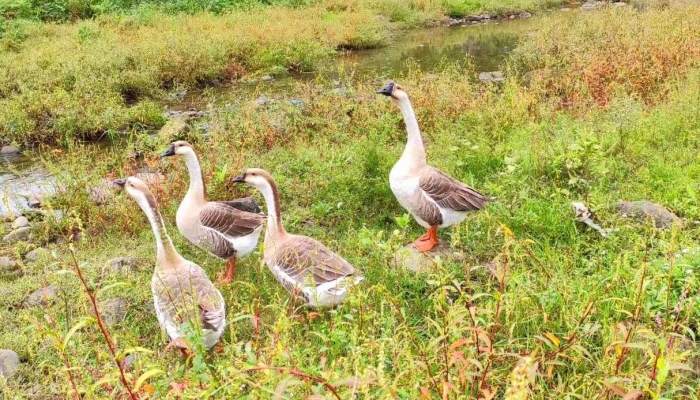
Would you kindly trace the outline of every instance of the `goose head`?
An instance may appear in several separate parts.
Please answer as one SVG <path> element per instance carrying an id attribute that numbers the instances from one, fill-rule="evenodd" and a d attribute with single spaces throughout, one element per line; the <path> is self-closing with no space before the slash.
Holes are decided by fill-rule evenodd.
<path id="1" fill-rule="evenodd" d="M 393 103 L 397 104 L 399 102 L 403 100 L 408 99 L 408 96 L 404 89 L 399 85 L 392 81 L 390 81 L 385 87 L 376 93 L 390 97 Z"/>
<path id="2" fill-rule="evenodd" d="M 266 171 L 262 169 L 256 168 L 252 168 L 245 171 L 245 172 L 232 179 L 232 182 L 237 183 L 245 183 L 260 190 L 265 187 L 270 186 L 274 181 L 271 175 Z"/>
<path id="3" fill-rule="evenodd" d="M 161 158 L 172 156 L 176 156 L 193 155 L 194 151 L 192 147 L 188 142 L 184 141 L 176 141 L 171 143 L 169 147 L 160 155 L 160 159 Z"/>
<path id="4" fill-rule="evenodd" d="M 149 188 L 145 182 L 138 178 L 134 177 L 128 177 L 130 178 L 116 180 L 113 182 L 117 185 L 125 189 L 126 192 L 140 205 L 144 206 L 146 205 L 152 208 L 156 207 L 154 198 Z"/>

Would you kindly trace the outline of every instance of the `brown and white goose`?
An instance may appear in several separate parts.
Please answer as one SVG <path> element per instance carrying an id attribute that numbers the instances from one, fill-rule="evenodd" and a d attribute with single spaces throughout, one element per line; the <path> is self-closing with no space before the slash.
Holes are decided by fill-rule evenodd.
<path id="1" fill-rule="evenodd" d="M 237 183 L 246 183 L 260 191 L 264 197 L 267 209 L 268 226 L 265 237 L 264 260 L 275 277 L 291 295 L 300 294 L 310 307 L 319 307 L 334 306 L 342 303 L 348 295 L 349 288 L 363 280 L 363 276 L 347 261 L 313 238 L 287 233 L 282 222 L 278 189 L 272 177 L 267 171 L 253 168 L 232 180 Z"/>
<path id="2" fill-rule="evenodd" d="M 484 209 L 490 199 L 468 186 L 454 179 L 445 173 L 427 164 L 425 147 L 415 114 L 407 94 L 399 85 L 392 82 L 378 92 L 391 98 L 392 102 L 399 107 L 403 116 L 408 135 L 406 147 L 401 157 L 390 172 L 390 187 L 400 204 L 413 215 L 417 222 L 427 230 L 426 234 L 417 239 L 414 243 L 415 248 L 421 252 L 429 251 L 438 244 L 437 229 L 459 223 L 465 219 L 468 212 Z"/>
<path id="3" fill-rule="evenodd" d="M 183 258 L 174 247 L 164 225 L 162 217 L 158 210 L 156 200 L 145 183 L 137 178 L 131 177 L 125 180 L 116 180 L 116 184 L 124 188 L 129 195 L 135 200 L 147 216 L 156 240 L 156 264 L 151 283 L 155 309 L 161 329 L 165 330 L 171 340 L 170 344 L 178 347 L 185 352 L 190 348 L 185 337 L 184 326 L 193 326 L 202 328 L 202 344 L 209 349 L 217 343 L 225 327 L 225 303 L 222 295 L 214 286 L 203 269 L 196 264 Z"/>
<path id="4" fill-rule="evenodd" d="M 227 269 L 221 282 L 230 283 L 234 273 L 236 259 L 244 257 L 252 252 L 257 246 L 264 220 L 257 203 L 250 197 L 230 201 L 212 202 L 206 200 L 201 168 L 197 156 L 190 144 L 184 141 L 177 141 L 172 143 L 166 151 L 162 153 L 160 157 L 179 156 L 184 160 L 189 172 L 190 182 L 189 188 L 178 209 L 176 216 L 177 226 L 181 234 L 191 242 L 200 248 L 219 258 L 228 260 Z"/>

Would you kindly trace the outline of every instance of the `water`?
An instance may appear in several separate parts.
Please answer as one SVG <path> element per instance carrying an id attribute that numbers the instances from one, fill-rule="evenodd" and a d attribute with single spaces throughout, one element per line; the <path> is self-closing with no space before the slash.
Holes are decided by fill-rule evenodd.
<path id="1" fill-rule="evenodd" d="M 196 91 L 190 91 L 163 102 L 164 109 L 174 110 L 205 109 L 210 106 L 221 106 L 234 101 L 252 101 L 262 92 L 271 97 L 287 97 L 293 86 L 299 81 L 312 81 L 321 76 L 331 80 L 351 75 L 354 79 L 373 78 L 393 78 L 406 73 L 413 64 L 426 72 L 436 72 L 448 63 L 469 61 L 474 64 L 477 73 L 499 70 L 508 54 L 516 45 L 520 37 L 535 29 L 542 18 L 534 17 L 526 19 L 492 21 L 475 25 L 448 27 L 437 27 L 413 30 L 398 36 L 392 45 L 379 49 L 351 52 L 341 55 L 320 71 L 270 80 L 227 85 Z M 56 192 L 56 186 L 49 173 L 26 158 L 15 156 L 0 156 L 0 215 L 9 211 L 17 212 L 27 208 L 27 199 L 33 196 L 41 197 Z"/>

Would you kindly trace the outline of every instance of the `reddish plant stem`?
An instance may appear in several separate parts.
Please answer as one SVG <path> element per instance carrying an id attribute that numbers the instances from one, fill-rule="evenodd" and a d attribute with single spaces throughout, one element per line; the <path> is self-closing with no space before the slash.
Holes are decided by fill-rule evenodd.
<path id="1" fill-rule="evenodd" d="M 66 368 L 66 372 L 68 376 L 68 379 L 75 394 L 75 399 L 81 400 L 82 398 L 76 384 L 75 379 L 71 371 L 72 367 L 65 353 L 65 349 L 59 348 L 59 357 Z M 47 319 L 54 325 L 53 328 L 57 333 L 60 330 L 56 328 L 60 325 L 48 314 L 45 314 Z M 57 348 L 60 343 L 58 338 L 54 337 L 54 340 L 57 344 Z"/>
<path id="2" fill-rule="evenodd" d="M 285 367 L 264 366 L 260 366 L 247 369 L 241 372 L 253 372 L 265 370 L 272 370 L 277 372 L 290 374 L 301 378 L 306 380 L 310 380 L 321 384 L 328 390 L 333 394 L 336 399 L 341 400 L 341 398 L 337 392 L 337 388 L 329 383 L 324 379 L 316 376 L 305 373 L 296 369 Z"/>
<path id="3" fill-rule="evenodd" d="M 110 334 L 103 322 L 102 316 L 100 312 L 93 292 L 90 288 L 86 281 L 74 252 L 71 247 L 71 255 L 73 266 L 87 294 L 99 328 L 107 344 L 113 359 L 120 373 L 120 378 L 129 395 L 132 400 L 137 400 L 138 396 L 133 392 L 126 378 L 125 373 L 118 359 L 115 347 Z"/>
<path id="4" fill-rule="evenodd" d="M 643 293 L 644 282 L 646 277 L 649 246 L 647 245 L 645 249 L 645 254 L 643 264 L 642 276 L 641 276 L 638 290 L 635 302 L 635 308 L 631 325 L 627 332 L 621 352 L 616 364 L 615 375 L 618 374 L 628 352 L 628 348 L 623 346 L 628 344 L 631 338 L 632 329 L 638 320 L 641 307 L 641 300 Z"/>

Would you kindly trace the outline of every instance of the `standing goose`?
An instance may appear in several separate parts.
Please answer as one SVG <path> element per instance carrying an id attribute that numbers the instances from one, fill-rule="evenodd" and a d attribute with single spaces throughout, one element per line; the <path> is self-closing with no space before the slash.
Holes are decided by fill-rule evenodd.
<path id="1" fill-rule="evenodd" d="M 347 296 L 349 287 L 363 280 L 363 276 L 347 261 L 330 250 L 321 243 L 310 237 L 286 233 L 280 215 L 280 202 L 277 187 L 272 177 L 265 170 L 253 168 L 232 180 L 237 183 L 246 183 L 260 191 L 264 197 L 267 209 L 268 226 L 265 238 L 264 260 L 273 274 L 291 295 L 301 294 L 310 307 L 334 306 L 342 303 Z"/>
<path id="2" fill-rule="evenodd" d="M 162 153 L 160 157 L 179 156 L 183 158 L 188 168 L 190 180 L 189 188 L 178 209 L 176 216 L 177 227 L 183 236 L 200 248 L 219 258 L 228 260 L 227 268 L 222 282 L 230 283 L 234 273 L 236 259 L 244 257 L 252 252 L 258 243 L 264 219 L 256 202 L 250 197 L 224 202 L 210 202 L 206 200 L 201 168 L 197 157 L 191 145 L 184 141 L 177 141 L 172 143 L 166 151 Z"/>
<path id="3" fill-rule="evenodd" d="M 116 180 L 116 184 L 124 188 L 129 195 L 135 200 L 147 216 L 156 240 L 157 253 L 155 269 L 151 283 L 155 309 L 161 329 L 165 330 L 171 340 L 169 346 L 173 345 L 178 347 L 186 354 L 189 348 L 185 336 L 185 326 L 193 324 L 202 329 L 202 344 L 208 349 L 215 345 L 223 332 L 225 325 L 225 304 L 222 295 L 214 286 L 203 269 L 196 264 L 183 258 L 174 247 L 164 225 L 162 217 L 157 208 L 156 200 L 145 183 L 137 178 L 131 177 L 125 180 Z"/>
<path id="4" fill-rule="evenodd" d="M 426 234 L 418 238 L 414 243 L 415 249 L 423 253 L 432 249 L 438 244 L 437 229 L 460 223 L 465 219 L 468 212 L 484 209 L 490 199 L 468 186 L 454 179 L 445 173 L 427 164 L 424 144 L 415 114 L 407 94 L 400 86 L 391 81 L 387 86 L 378 92 L 391 98 L 392 102 L 399 107 L 402 112 L 408 135 L 407 144 L 401 157 L 390 172 L 390 187 L 400 204 L 413 215 L 417 222 L 427 230 Z"/>

